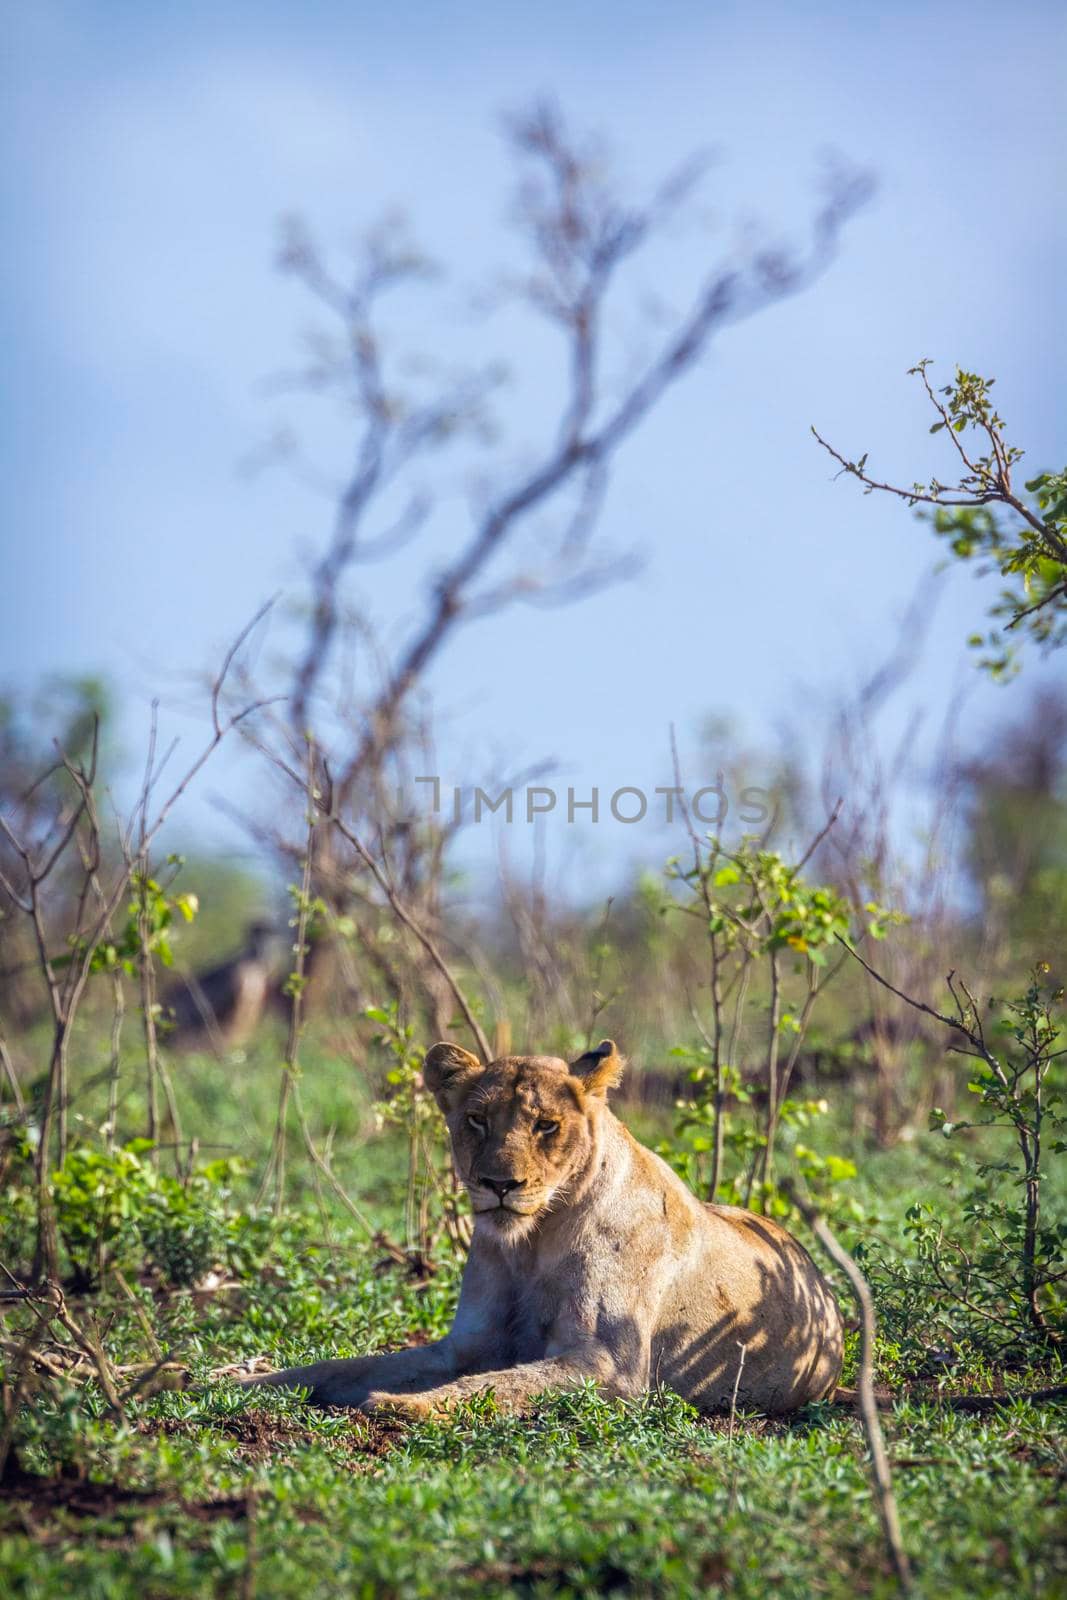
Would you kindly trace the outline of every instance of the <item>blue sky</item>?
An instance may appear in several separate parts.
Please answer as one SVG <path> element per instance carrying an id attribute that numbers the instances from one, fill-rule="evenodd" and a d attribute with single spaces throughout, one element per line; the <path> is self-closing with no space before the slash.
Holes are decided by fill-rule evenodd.
<path id="1" fill-rule="evenodd" d="M 667 724 L 691 731 L 709 711 L 732 715 L 750 745 L 785 725 L 814 742 L 818 707 L 849 688 L 892 642 L 902 613 L 938 552 L 905 509 L 834 482 L 808 424 L 904 481 L 935 471 L 942 458 L 904 370 L 923 355 L 997 374 L 1001 407 L 1034 468 L 1060 462 L 1065 332 L 1062 89 L 1066 44 L 1063 8 L 1052 3 L 866 6 L 662 3 L 427 4 L 32 3 L 6 17 L 3 204 L 7 219 L 0 676 L 23 685 L 50 671 L 105 671 L 122 692 L 124 746 L 140 750 L 148 700 L 206 667 L 269 592 L 299 593 L 297 546 L 325 536 L 329 507 L 277 469 L 250 477 L 241 467 L 281 423 L 297 425 L 325 469 L 343 459 L 337 421 L 267 391 L 263 380 L 292 364 L 315 313 L 273 264 L 280 216 L 298 211 L 339 261 L 359 230 L 395 206 L 452 275 L 414 330 L 475 358 L 505 353 L 524 376 L 507 394 L 505 442 L 516 458 L 537 445 L 560 376 L 539 330 L 458 313 L 461 282 L 483 283 L 515 257 L 499 113 L 551 91 L 576 123 L 602 130 L 636 191 L 700 146 L 717 152 L 697 226 L 672 241 L 668 286 L 695 281 L 706 253 L 763 221 L 770 236 L 801 239 L 828 149 L 878 173 L 878 198 L 849 226 L 838 261 L 813 289 L 725 333 L 621 460 L 603 515 L 604 540 L 646 554 L 641 578 L 572 610 L 512 612 L 462 635 L 431 684 L 443 715 L 442 774 L 465 781 L 489 751 L 517 764 L 551 756 L 574 786 L 668 783 Z M 962 640 L 981 617 L 981 590 L 962 574 L 946 583 L 914 690 L 933 726 L 969 668 Z M 555 840 L 580 881 L 602 878 L 645 847 L 631 828 Z M 218 767 L 186 815 L 221 840 L 232 838 L 207 802 L 221 787 L 242 804 L 252 789 L 240 763 Z M 410 563 L 394 593 L 366 592 L 384 628 L 399 638 L 415 601 Z M 977 686 L 966 714 L 978 737 L 1007 709 L 1003 692 Z M 446 516 L 430 530 L 429 561 L 466 529 Z"/>

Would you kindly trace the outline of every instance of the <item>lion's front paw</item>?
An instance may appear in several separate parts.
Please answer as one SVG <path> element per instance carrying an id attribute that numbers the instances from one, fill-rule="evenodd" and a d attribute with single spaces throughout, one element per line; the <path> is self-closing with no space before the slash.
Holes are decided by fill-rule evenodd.
<path id="1" fill-rule="evenodd" d="M 265 1356 L 259 1356 L 213 1368 L 208 1375 L 209 1381 L 214 1382 L 231 1379 L 241 1386 L 269 1384 L 270 1380 L 278 1375 L 269 1358 Z"/>
<path id="2" fill-rule="evenodd" d="M 360 1404 L 360 1409 L 373 1416 L 411 1421 L 425 1419 L 441 1412 L 443 1408 L 441 1400 L 435 1401 L 430 1395 L 414 1394 L 393 1394 L 381 1391 L 371 1391 Z"/>

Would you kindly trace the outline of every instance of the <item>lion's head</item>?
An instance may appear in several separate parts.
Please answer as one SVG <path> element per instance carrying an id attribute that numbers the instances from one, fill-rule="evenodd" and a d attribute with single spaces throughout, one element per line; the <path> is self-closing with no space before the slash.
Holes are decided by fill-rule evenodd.
<path id="1" fill-rule="evenodd" d="M 571 1196 L 590 1166 L 608 1088 L 618 1081 L 623 1063 L 612 1041 L 605 1041 L 571 1064 L 552 1056 L 508 1056 L 486 1065 L 456 1044 L 436 1043 L 425 1056 L 424 1078 L 447 1119 L 456 1167 L 482 1227 L 491 1227 L 503 1241 L 514 1243 L 531 1232 L 548 1211 Z"/>

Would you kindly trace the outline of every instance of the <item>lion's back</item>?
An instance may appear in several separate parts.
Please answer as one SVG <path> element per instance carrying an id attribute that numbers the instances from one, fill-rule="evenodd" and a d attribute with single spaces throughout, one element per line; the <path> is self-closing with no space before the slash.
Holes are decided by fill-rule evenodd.
<path id="1" fill-rule="evenodd" d="M 729 1408 L 736 1388 L 738 1403 L 766 1411 L 786 1411 L 831 1393 L 840 1375 L 844 1325 L 829 1285 L 802 1244 L 778 1222 L 738 1207 L 705 1204 L 692 1224 L 694 1235 L 685 1265 L 666 1300 L 656 1341 L 661 1380 L 706 1411 Z"/>

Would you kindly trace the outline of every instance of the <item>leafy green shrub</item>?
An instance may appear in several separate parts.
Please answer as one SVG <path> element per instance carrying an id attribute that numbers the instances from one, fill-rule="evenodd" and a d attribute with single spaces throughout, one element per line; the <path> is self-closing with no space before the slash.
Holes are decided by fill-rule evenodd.
<path id="1" fill-rule="evenodd" d="M 125 1260 L 138 1246 L 137 1223 L 147 1197 L 158 1180 L 153 1168 L 143 1158 L 152 1148 L 151 1140 L 135 1139 L 111 1154 L 86 1144 L 74 1145 L 52 1180 L 57 1228 L 69 1260 L 75 1288 L 82 1290 L 99 1285 L 109 1261 Z"/>
<path id="2" fill-rule="evenodd" d="M 692 831 L 693 861 L 688 867 L 675 858 L 667 863 L 666 879 L 684 886 L 686 894 L 663 907 L 692 916 L 701 926 L 708 946 L 710 1009 L 707 1025 L 696 1019 L 705 1043 L 670 1052 L 690 1064 L 693 1099 L 679 1102 L 674 1137 L 659 1149 L 699 1194 L 785 1216 L 792 1210 L 773 1177 L 777 1138 L 790 1147 L 794 1164 L 824 1199 L 833 1186 L 855 1175 L 855 1166 L 841 1156 L 820 1154 L 798 1141 L 797 1134 L 828 1110 L 826 1101 L 793 1099 L 788 1093 L 816 1005 L 847 959 L 838 948 L 857 936 L 879 939 L 902 917 L 872 901 L 856 908 L 832 887 L 808 883 L 802 870 L 811 850 L 795 865 L 748 837 L 732 852 L 712 833 L 702 840 Z M 762 1046 L 743 1032 L 746 1008 L 754 988 L 767 997 Z M 761 1089 L 741 1070 L 739 1058 L 763 1055 Z"/>
<path id="3" fill-rule="evenodd" d="M 821 1153 L 799 1139 L 798 1134 L 818 1126 L 830 1110 L 827 1099 L 786 1099 L 777 1107 L 781 1142 L 790 1157 L 793 1170 L 799 1172 L 829 1215 L 859 1215 L 855 1202 L 840 1195 L 837 1186 L 857 1176 L 855 1163 L 841 1155 Z M 765 1146 L 765 1135 L 751 1115 L 745 1116 L 755 1097 L 732 1067 L 725 1075 L 726 1092 L 737 1111 L 727 1121 L 722 1144 L 737 1160 L 718 1185 L 715 1198 L 719 1204 L 751 1205 L 753 1197 L 764 1212 L 782 1218 L 795 1214 L 795 1208 L 772 1180 L 749 1186 L 745 1176 Z M 689 1078 L 697 1087 L 695 1098 L 678 1102 L 672 1138 L 660 1142 L 656 1150 L 696 1190 L 700 1183 L 700 1161 L 714 1144 L 715 1098 L 707 1093 L 710 1051 L 680 1047 L 671 1051 L 672 1056 L 695 1062 Z"/>
<path id="4" fill-rule="evenodd" d="M 153 1147 L 150 1140 L 136 1139 L 110 1154 L 86 1144 L 73 1147 L 53 1181 L 58 1230 L 69 1259 L 74 1288 L 84 1290 L 98 1287 L 109 1264 L 155 1267 L 168 1283 L 188 1287 L 216 1266 L 248 1272 L 262 1256 L 268 1237 L 256 1219 L 232 1208 L 232 1181 L 244 1171 L 244 1164 L 234 1158 L 207 1163 L 183 1180 L 159 1173 L 145 1158 Z"/>
<path id="5" fill-rule="evenodd" d="M 243 1170 L 241 1163 L 229 1159 L 210 1163 L 199 1169 L 185 1182 L 162 1176 L 154 1189 L 145 1196 L 144 1204 L 136 1222 L 148 1259 L 171 1284 L 184 1287 L 196 1283 L 215 1266 L 233 1266 L 231 1246 L 236 1219 L 228 1209 L 231 1179 Z"/>
<path id="6" fill-rule="evenodd" d="M 1042 1203 L 1046 1155 L 1067 1152 L 1067 1121 L 1063 1114 L 1064 1023 L 1058 1011 L 1064 991 L 1047 983 L 1048 965 L 1039 965 L 1026 991 L 1011 1001 L 988 1001 L 986 1020 L 968 992 L 952 1025 L 969 1047 L 961 1050 L 973 1063 L 968 1087 L 980 1109 L 973 1120 L 949 1121 L 941 1110 L 931 1112 L 932 1128 L 960 1145 L 960 1171 L 964 1176 L 960 1220 L 945 1217 L 943 1204 L 919 1200 L 908 1209 L 904 1224 L 911 1257 L 874 1250 L 862 1251 L 864 1267 L 878 1295 L 882 1316 L 903 1337 L 910 1337 L 918 1323 L 940 1330 L 953 1345 L 962 1338 L 988 1354 L 1021 1356 L 1032 1345 L 1060 1347 L 1067 1331 L 1067 1218 L 1050 1216 Z M 1002 1148 L 989 1149 L 992 1130 L 1009 1136 Z M 972 1131 L 980 1134 L 977 1140 L 960 1139 Z"/>

